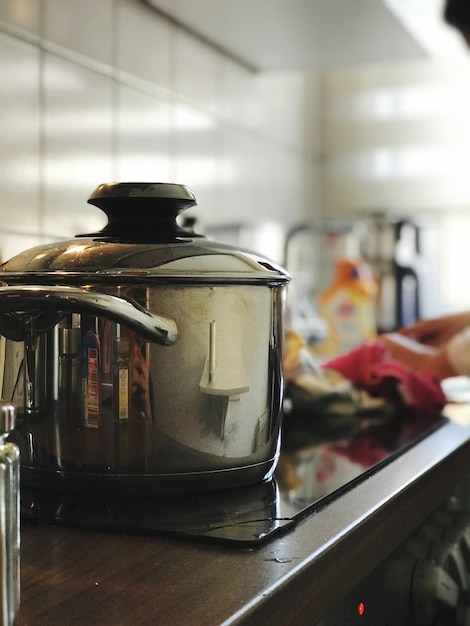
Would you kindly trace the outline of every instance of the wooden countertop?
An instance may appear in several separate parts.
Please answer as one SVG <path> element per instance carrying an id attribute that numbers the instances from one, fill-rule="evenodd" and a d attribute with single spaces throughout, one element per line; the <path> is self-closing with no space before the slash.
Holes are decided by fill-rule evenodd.
<path id="1" fill-rule="evenodd" d="M 388 554 L 441 502 L 449 491 L 470 469 L 470 429 L 450 421 L 392 462 L 322 509 L 309 515 L 290 530 L 253 549 L 202 543 L 181 539 L 142 536 L 23 523 L 22 529 L 21 567 L 22 579 L 22 599 L 15 626 L 62 626 L 72 624 L 127 626 L 171 625 L 293 624 L 314 623 L 343 595 L 351 589 Z"/>

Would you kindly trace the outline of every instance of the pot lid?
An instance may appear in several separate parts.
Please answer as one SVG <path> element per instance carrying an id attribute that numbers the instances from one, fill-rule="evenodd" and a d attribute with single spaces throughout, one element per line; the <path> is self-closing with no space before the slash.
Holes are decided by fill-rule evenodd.
<path id="1" fill-rule="evenodd" d="M 77 236 L 72 240 L 52 243 L 27 250 L 12 258 L 1 266 L 2 273 L 24 275 L 31 273 L 38 279 L 42 277 L 46 280 L 61 276 L 69 280 L 72 276 L 90 280 L 135 278 L 184 282 L 258 282 L 279 283 L 288 282 L 289 277 L 285 270 L 269 260 L 254 253 L 212 241 L 179 224 L 177 218 L 181 211 L 197 204 L 192 191 L 184 185 L 163 183 L 112 183 L 100 185 L 92 194 L 88 201 L 105 212 L 109 221 L 101 231 Z"/>

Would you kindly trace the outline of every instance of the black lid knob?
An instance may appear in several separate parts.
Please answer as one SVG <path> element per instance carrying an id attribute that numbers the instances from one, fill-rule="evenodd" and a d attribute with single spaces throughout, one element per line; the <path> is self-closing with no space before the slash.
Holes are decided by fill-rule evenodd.
<path id="1" fill-rule="evenodd" d="M 87 202 L 100 208 L 108 216 L 108 224 L 100 231 L 91 235 L 109 238 L 117 238 L 124 241 L 134 240 L 141 241 L 170 241 L 182 237 L 195 237 L 194 232 L 186 230 L 178 224 L 176 220 L 180 212 L 197 204 L 194 194 L 188 187 L 179 184 L 161 183 L 143 183 L 110 183 L 100 185 L 91 195 Z"/>

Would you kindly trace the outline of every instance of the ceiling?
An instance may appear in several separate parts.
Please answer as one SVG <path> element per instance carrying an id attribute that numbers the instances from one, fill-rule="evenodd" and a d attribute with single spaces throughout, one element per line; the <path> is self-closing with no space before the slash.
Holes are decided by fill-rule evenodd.
<path id="1" fill-rule="evenodd" d="M 145 0 L 149 4 L 181 26 L 254 70 L 269 71 L 304 71 L 336 68 L 362 64 L 421 59 L 436 55 L 462 52 L 463 48 L 456 33 L 442 22 L 442 0 Z"/>

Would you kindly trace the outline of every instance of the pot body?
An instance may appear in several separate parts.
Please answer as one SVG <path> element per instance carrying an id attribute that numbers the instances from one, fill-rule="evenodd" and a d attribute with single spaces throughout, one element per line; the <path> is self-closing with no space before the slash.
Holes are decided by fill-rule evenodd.
<path id="1" fill-rule="evenodd" d="M 17 405 L 18 425 L 13 435 L 21 451 L 22 481 L 30 486 L 83 492 L 100 491 L 119 495 L 212 490 L 251 484 L 271 477 L 279 454 L 282 377 L 281 349 L 284 291 L 289 278 L 283 270 L 257 255 L 212 242 L 177 224 L 178 213 L 196 203 L 193 193 L 185 186 L 162 183 L 118 183 L 99 186 L 88 200 L 107 214 L 109 223 L 99 232 L 26 250 L 0 267 L 0 372 L 3 396 Z"/>
<path id="2" fill-rule="evenodd" d="M 283 286 L 204 284 L 189 285 L 136 283 L 128 284 L 95 284 L 86 287 L 86 292 L 124 297 L 177 322 L 178 340 L 170 346 L 150 341 L 123 324 L 79 311 L 69 312 L 38 336 L 21 340 L 3 339 L 3 396 L 18 406 L 18 426 L 13 437 L 21 451 L 23 482 L 41 488 L 114 493 L 157 493 L 218 489 L 252 483 L 270 477 L 275 467 L 279 449 L 282 378 L 281 357 Z M 73 334 L 77 339 L 67 347 L 63 337 Z M 118 345 L 127 345 L 124 353 Z"/>

